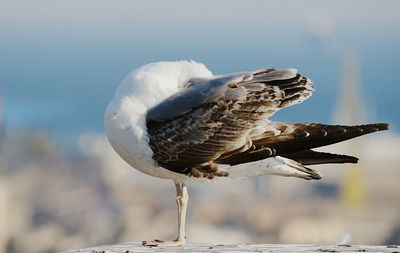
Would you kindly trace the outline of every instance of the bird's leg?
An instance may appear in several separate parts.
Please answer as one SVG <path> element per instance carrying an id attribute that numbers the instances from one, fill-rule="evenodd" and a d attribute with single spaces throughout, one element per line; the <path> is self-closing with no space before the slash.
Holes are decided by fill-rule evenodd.
<path id="1" fill-rule="evenodd" d="M 177 195 L 176 200 L 178 208 L 178 236 L 176 240 L 182 243 L 182 245 L 185 244 L 186 240 L 185 226 L 186 214 L 187 207 L 188 201 L 188 195 L 187 188 L 186 184 L 182 183 L 177 183 L 176 185 Z"/>
<path id="2" fill-rule="evenodd" d="M 175 183 L 177 194 L 176 200 L 178 208 L 178 236 L 176 240 L 170 241 L 165 241 L 157 240 L 149 242 L 145 241 L 143 243 L 144 246 L 180 246 L 184 245 L 186 241 L 185 224 L 186 212 L 188 200 L 188 195 L 187 188 L 186 184 L 178 182 L 179 183 Z"/>

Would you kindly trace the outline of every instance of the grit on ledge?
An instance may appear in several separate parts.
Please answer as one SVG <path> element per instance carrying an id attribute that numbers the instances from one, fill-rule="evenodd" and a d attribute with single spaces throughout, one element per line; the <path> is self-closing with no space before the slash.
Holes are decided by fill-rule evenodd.
<path id="1" fill-rule="evenodd" d="M 390 253 L 400 252 L 400 245 L 377 246 L 355 245 L 305 245 L 283 244 L 210 244 L 202 243 L 188 244 L 178 247 L 148 247 L 144 246 L 140 243 L 121 243 L 123 244 L 107 245 L 84 249 L 80 249 L 62 252 L 60 253 L 126 253 L 149 252 L 392 252 Z"/>

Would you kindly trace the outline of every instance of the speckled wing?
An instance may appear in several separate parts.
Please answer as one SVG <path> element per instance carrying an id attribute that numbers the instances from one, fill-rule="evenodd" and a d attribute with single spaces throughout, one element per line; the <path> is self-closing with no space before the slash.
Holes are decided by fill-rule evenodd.
<path id="1" fill-rule="evenodd" d="M 214 162 L 233 165 L 255 161 L 275 156 L 282 156 L 296 161 L 303 165 L 309 165 L 331 163 L 355 163 L 359 160 L 354 157 L 344 155 L 313 151 L 311 149 L 336 143 L 370 133 L 388 129 L 389 125 L 385 123 L 381 123 L 351 126 L 318 124 L 314 123 L 292 123 L 272 122 L 267 123 L 270 130 L 256 136 L 252 136 L 252 147 L 244 152 L 239 152 L 229 156 L 221 157 Z"/>
<path id="2" fill-rule="evenodd" d="M 245 152 L 254 146 L 252 138 L 268 131 L 269 117 L 281 108 L 301 102 L 310 96 L 314 88 L 311 80 L 297 73 L 296 69 L 268 69 L 262 71 L 238 73 L 214 77 L 210 79 L 196 79 L 189 82 L 186 88 L 172 96 L 150 110 L 147 115 L 147 128 L 151 147 L 154 153 L 153 157 L 159 165 L 172 171 L 197 176 L 200 172 L 207 176 L 224 176 L 224 172 L 219 172 L 214 161 L 228 158 L 240 153 Z"/>

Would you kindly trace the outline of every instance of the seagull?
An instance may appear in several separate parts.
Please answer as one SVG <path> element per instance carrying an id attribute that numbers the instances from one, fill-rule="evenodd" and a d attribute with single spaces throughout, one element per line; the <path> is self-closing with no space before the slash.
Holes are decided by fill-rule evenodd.
<path id="1" fill-rule="evenodd" d="M 176 201 L 178 208 L 178 235 L 176 240 L 168 241 L 143 241 L 144 246 L 180 246 L 186 243 L 185 222 L 188 199 L 187 184 L 193 182 L 209 182 L 225 178 L 238 178 L 267 175 L 275 175 L 313 180 L 321 179 L 319 172 L 304 166 L 331 163 L 357 163 L 358 158 L 351 156 L 314 151 L 312 149 L 342 141 L 366 134 L 389 129 L 389 124 L 381 123 L 352 126 L 311 123 L 287 123 L 272 121 L 268 118 L 279 110 L 302 102 L 311 96 L 314 89 L 313 82 L 295 69 L 266 69 L 221 75 L 213 75 L 203 64 L 192 61 L 159 62 L 147 64 L 131 72 L 121 83 L 105 112 L 105 129 L 108 140 L 117 153 L 132 167 L 148 175 L 174 181 L 177 194 Z"/>

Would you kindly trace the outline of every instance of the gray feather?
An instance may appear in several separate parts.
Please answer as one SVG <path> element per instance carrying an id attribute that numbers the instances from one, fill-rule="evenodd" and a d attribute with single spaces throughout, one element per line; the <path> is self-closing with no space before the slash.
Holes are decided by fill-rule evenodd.
<path id="1" fill-rule="evenodd" d="M 215 78 L 197 85 L 192 85 L 173 95 L 148 111 L 147 118 L 157 122 L 163 122 L 172 119 L 189 112 L 194 108 L 198 107 L 201 105 L 217 101 L 221 96 L 222 98 L 229 87 L 227 85 L 232 82 L 236 81 L 244 75 L 242 74 L 232 74 L 230 75 L 226 75 L 221 78 Z"/>

